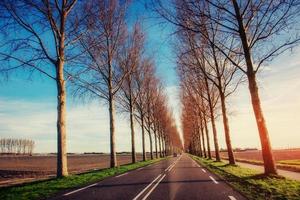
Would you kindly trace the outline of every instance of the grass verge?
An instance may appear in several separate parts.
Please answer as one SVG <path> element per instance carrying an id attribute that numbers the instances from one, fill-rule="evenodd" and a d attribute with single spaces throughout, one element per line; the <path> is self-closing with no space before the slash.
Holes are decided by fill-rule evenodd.
<path id="1" fill-rule="evenodd" d="M 12 200 L 39 199 L 43 199 L 49 197 L 54 194 L 67 189 L 83 186 L 103 180 L 105 178 L 119 174 L 142 167 L 146 166 L 165 159 L 166 158 L 159 158 L 161 159 L 150 160 L 133 164 L 122 165 L 118 167 L 89 172 L 83 174 L 77 175 L 71 175 L 67 177 L 63 178 L 32 182 L 33 183 L 27 183 L 23 185 L 4 188 L 0 188 L 0 200 Z"/>
<path id="2" fill-rule="evenodd" d="M 295 172 L 299 172 L 300 174 L 300 160 L 283 160 L 281 161 L 277 161 L 276 165 L 278 169 L 286 170 Z M 242 162 L 257 165 L 263 165 L 263 161 L 255 160 L 239 159 L 239 158 L 235 160 L 238 162 Z M 228 160 L 228 158 L 226 157 L 222 157 L 222 159 Z"/>
<path id="3" fill-rule="evenodd" d="M 287 179 L 283 177 L 275 177 L 266 176 L 254 170 L 240 167 L 236 165 L 230 165 L 226 163 L 222 162 L 216 162 L 212 160 L 205 159 L 195 156 L 189 155 L 200 164 L 205 167 L 210 171 L 216 174 L 225 180 L 237 190 L 246 196 L 249 200 L 270 200 L 268 199 L 277 200 L 300 200 L 300 182 L 292 180 Z"/>
<path id="4" fill-rule="evenodd" d="M 283 160 L 278 162 L 282 164 L 295 165 L 299 165 L 300 167 L 300 160 L 298 159 L 294 159 L 296 160 Z"/>

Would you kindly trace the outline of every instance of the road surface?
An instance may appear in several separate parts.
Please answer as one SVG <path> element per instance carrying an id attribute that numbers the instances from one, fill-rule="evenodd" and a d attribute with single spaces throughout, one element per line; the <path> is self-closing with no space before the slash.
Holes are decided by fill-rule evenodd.
<path id="1" fill-rule="evenodd" d="M 95 199 L 138 200 L 143 200 L 147 199 L 158 200 L 192 199 L 215 200 L 223 200 L 227 199 L 232 200 L 244 200 L 245 198 L 220 179 L 203 168 L 201 167 L 187 155 L 184 154 L 178 157 L 167 159 L 146 167 L 131 171 L 130 172 L 106 179 L 97 183 L 85 187 L 67 191 L 52 198 L 53 200 L 68 199 L 76 200 L 77 199 L 87 199 L 91 200 Z"/>

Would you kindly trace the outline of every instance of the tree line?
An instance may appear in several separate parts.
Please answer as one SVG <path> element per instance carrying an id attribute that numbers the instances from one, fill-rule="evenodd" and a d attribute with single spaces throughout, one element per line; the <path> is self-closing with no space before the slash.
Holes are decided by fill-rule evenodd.
<path id="1" fill-rule="evenodd" d="M 155 73 L 154 59 L 147 55 L 145 48 L 145 35 L 139 21 L 130 27 L 126 20 L 127 11 L 130 6 L 130 1 L 120 1 L 116 0 L 104 1 L 89 0 L 85 1 L 69 0 L 47 1 L 5 0 L 0 2 L 1 38 L 0 58 L 1 62 L 1 73 L 8 77 L 19 71 L 29 73 L 37 72 L 51 79 L 57 86 L 57 177 L 68 176 L 67 159 L 66 105 L 68 91 L 76 98 L 100 100 L 108 105 L 110 126 L 110 167 L 118 166 L 116 154 L 116 131 L 115 122 L 116 108 L 128 113 L 130 122 L 131 140 L 132 162 L 136 162 L 135 123 L 140 124 L 142 135 L 143 160 L 147 160 L 145 137 L 149 136 L 150 159 L 156 158 L 168 155 L 175 149 L 181 148 L 181 143 L 172 114 L 167 105 L 163 87 Z M 70 89 L 67 91 L 67 83 Z"/>
<path id="2" fill-rule="evenodd" d="M 211 126 L 216 161 L 220 160 L 218 135 L 215 122 L 217 117 L 221 116 L 223 124 L 223 129 L 225 136 L 226 147 L 230 164 L 235 164 L 230 132 L 227 103 L 229 96 L 233 95 L 240 83 L 247 82 L 253 110 L 259 135 L 266 174 L 277 174 L 268 130 L 259 93 L 259 86 L 256 75 L 277 56 L 299 44 L 300 40 L 298 27 L 300 6 L 300 0 L 271 1 L 259 0 L 255 1 L 249 0 L 184 0 L 180 1 L 152 1 L 150 5 L 162 18 L 176 27 L 177 45 L 175 45 L 177 57 L 177 69 L 181 86 L 181 97 L 183 106 L 182 113 L 182 124 L 184 134 L 185 148 L 195 154 L 206 157 L 211 158 L 210 136 L 208 126 Z"/>
<path id="3" fill-rule="evenodd" d="M 25 139 L 21 139 L 5 138 L 1 138 L 0 141 L 0 153 L 3 154 L 21 154 L 26 155 L 24 154 L 32 155 L 35 146 L 35 142 L 33 140 Z"/>

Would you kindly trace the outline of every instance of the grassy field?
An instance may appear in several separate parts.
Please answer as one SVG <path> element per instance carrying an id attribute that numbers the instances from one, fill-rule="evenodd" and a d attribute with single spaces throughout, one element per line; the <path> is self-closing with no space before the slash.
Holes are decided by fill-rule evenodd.
<path id="1" fill-rule="evenodd" d="M 225 180 L 231 185 L 251 200 L 264 200 L 268 199 L 277 200 L 300 200 L 300 182 L 292 180 L 277 176 L 270 177 L 262 174 L 254 170 L 240 167 L 235 165 L 229 165 L 223 162 L 216 162 L 212 160 L 209 160 L 190 155 L 192 158 L 212 172 L 218 175 Z"/>
<path id="2" fill-rule="evenodd" d="M 51 178 L 55 177 L 56 171 L 56 155 L 36 155 L 32 156 L 14 155 L 0 155 L 0 186 L 6 186 L 29 182 Z M 110 167 L 110 154 L 75 154 L 73 155 L 68 155 L 68 170 L 70 174 L 77 174 L 95 170 L 105 169 Z M 131 163 L 131 154 L 122 154 L 117 156 L 118 164 L 123 165 Z M 137 160 L 142 162 L 142 155 L 137 153 Z"/>
<path id="3" fill-rule="evenodd" d="M 300 160 L 296 159 L 298 160 L 284 160 L 277 162 L 281 164 L 295 165 L 299 165 L 300 168 Z"/>
<path id="4" fill-rule="evenodd" d="M 130 170 L 136 169 L 159 161 L 166 158 L 162 158 L 160 159 L 151 160 L 143 162 L 139 162 L 134 164 L 121 165 L 120 167 L 100 170 L 86 173 L 78 175 L 72 175 L 64 178 L 42 181 L 34 182 L 18 186 L 4 188 L 0 188 L 0 200 L 20 200 L 31 199 L 29 200 L 45 198 L 67 189 L 83 186 L 96 182 L 108 177 L 119 174 L 124 173 Z"/>

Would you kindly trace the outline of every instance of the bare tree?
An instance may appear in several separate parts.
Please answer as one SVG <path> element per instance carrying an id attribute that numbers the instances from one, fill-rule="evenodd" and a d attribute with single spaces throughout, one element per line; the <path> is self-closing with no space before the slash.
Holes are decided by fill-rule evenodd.
<path id="1" fill-rule="evenodd" d="M 80 27 L 79 10 L 81 3 L 77 4 L 77 0 L 41 1 L 13 0 L 15 1 L 4 0 L 0 2 L 1 16 L 1 33 L 5 35 L 4 41 L 1 41 L 0 56 L 2 63 L 1 73 L 6 73 L 23 69 L 27 69 L 30 73 L 36 71 L 55 81 L 57 88 L 57 177 L 68 176 L 67 164 L 66 135 L 66 92 L 65 65 L 72 60 L 74 55 L 80 53 L 75 50 L 75 43 L 82 34 Z M 78 12 L 74 13 L 75 6 Z"/>
<path id="2" fill-rule="evenodd" d="M 299 44 L 300 40 L 299 31 L 296 27 L 298 27 L 300 2 L 297 0 L 275 1 L 268 1 L 260 0 L 256 1 L 248 0 L 244 1 L 238 0 L 225 1 L 221 0 L 189 1 L 184 0 L 182 1 L 174 1 L 173 5 L 174 9 L 168 9 L 159 2 L 156 10 L 166 19 L 170 22 L 188 30 L 205 35 L 198 27 L 207 27 L 207 23 L 219 24 L 218 30 L 228 37 L 235 39 L 233 52 L 231 48 L 229 48 L 232 44 L 225 43 L 218 39 L 213 42 L 214 46 L 234 65 L 242 72 L 246 75 L 248 82 L 251 99 L 260 139 L 264 161 L 265 174 L 277 174 L 268 131 L 262 109 L 260 100 L 256 75 L 263 65 L 275 58 L 278 55 Z M 242 55 L 244 59 L 240 63 L 230 57 L 231 54 Z M 177 11 L 185 14 L 177 15 Z M 199 20 L 205 16 L 206 20 Z"/>
<path id="3" fill-rule="evenodd" d="M 142 144 L 143 158 L 144 162 L 147 159 L 146 154 L 145 133 L 145 125 L 147 109 L 146 101 L 147 89 L 148 82 L 149 82 L 154 72 L 154 68 L 152 59 L 147 58 L 143 58 L 145 59 L 142 59 L 140 64 L 138 68 L 137 67 L 138 72 L 135 74 L 137 75 L 135 79 L 138 93 L 136 101 L 136 108 L 137 112 L 135 116 L 141 127 L 142 133 Z"/>
<path id="4" fill-rule="evenodd" d="M 194 55 L 187 53 L 190 48 L 186 42 L 181 42 L 181 48 L 177 48 L 179 53 L 178 58 L 178 73 L 181 78 L 181 82 L 187 90 L 191 89 L 203 100 L 207 101 L 207 105 L 209 109 L 209 116 L 211 123 L 213 134 L 214 143 L 215 151 L 215 156 L 217 161 L 220 161 L 219 146 L 215 121 L 216 117 L 216 113 L 217 109 L 216 108 L 217 102 L 219 97 L 217 89 L 214 85 L 209 83 L 208 79 L 203 73 L 201 67 L 205 66 L 205 60 L 203 59 L 195 63 L 194 60 Z M 206 114 L 205 108 L 203 103 L 200 105 L 202 112 Z M 207 138 L 209 139 L 208 135 L 208 131 L 206 131 Z M 190 91 L 190 95 L 192 94 Z M 207 122 L 206 118 L 205 119 Z"/>
<path id="5" fill-rule="evenodd" d="M 128 5 L 127 1 L 123 2 L 115 0 L 110 1 L 92 1 L 88 8 L 92 14 L 87 19 L 86 25 L 91 31 L 79 40 L 84 53 L 86 52 L 85 57 L 81 58 L 80 61 L 82 65 L 80 69 L 72 72 L 74 78 L 73 82 L 77 89 L 76 89 L 74 94 L 80 96 L 87 96 L 99 98 L 105 100 L 109 106 L 110 132 L 110 145 L 111 159 L 110 164 L 112 168 L 117 166 L 115 137 L 115 98 L 117 93 L 130 73 L 132 72 L 131 63 L 136 53 L 132 43 L 136 41 L 130 39 L 130 33 L 128 33 L 125 21 L 125 15 Z"/>
<path id="6" fill-rule="evenodd" d="M 130 117 L 131 140 L 132 154 L 132 163 L 136 162 L 135 140 L 134 119 L 134 111 L 135 113 L 137 99 L 141 91 L 138 88 L 137 82 L 139 79 L 140 73 L 145 73 L 141 69 L 141 58 L 143 51 L 144 40 L 144 36 L 139 25 L 137 23 L 134 28 L 134 31 L 130 42 L 132 46 L 124 52 L 124 56 L 129 58 L 123 60 L 128 60 L 129 64 L 124 65 L 130 69 L 125 69 L 124 73 L 131 70 L 132 71 L 125 79 L 121 88 L 122 94 L 119 95 L 119 103 L 124 110 L 129 113 Z M 131 55 L 127 55 L 128 52 Z"/>
<path id="7" fill-rule="evenodd" d="M 196 35 L 195 33 L 185 30 L 185 34 L 180 35 L 185 37 L 188 44 L 189 48 L 186 53 L 190 53 L 193 58 L 192 62 L 193 62 L 195 66 L 199 67 L 200 72 L 217 88 L 219 93 L 221 106 L 226 143 L 229 161 L 230 164 L 235 164 L 235 161 L 230 137 L 230 133 L 226 103 L 226 98 L 234 92 L 244 76 L 237 77 L 238 73 L 238 67 L 231 65 L 230 61 L 220 52 L 215 48 L 214 44 L 214 40 L 218 37 L 220 38 L 218 30 L 218 24 L 215 28 L 211 23 L 209 31 L 202 27 L 202 31 L 206 32 L 206 37 L 202 37 L 200 34 Z M 225 37 L 223 40 L 225 42 L 233 39 L 229 39 Z M 209 43 L 206 38 L 211 38 Z M 229 55 L 232 57 L 235 55 Z"/>
<path id="8" fill-rule="evenodd" d="M 0 153 L 5 154 L 21 154 L 21 153 L 25 155 L 25 154 L 32 155 L 34 148 L 35 143 L 34 142 L 33 140 L 23 139 L 4 138 L 1 138 L 0 141 Z"/>

